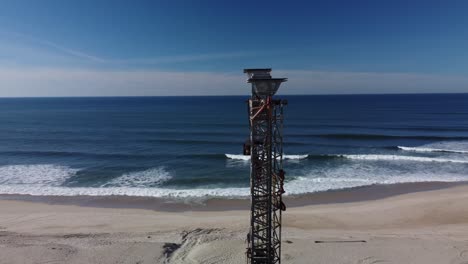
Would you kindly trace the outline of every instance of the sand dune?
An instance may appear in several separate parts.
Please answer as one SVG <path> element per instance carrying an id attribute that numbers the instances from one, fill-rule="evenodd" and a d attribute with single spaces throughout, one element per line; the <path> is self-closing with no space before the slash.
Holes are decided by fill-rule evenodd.
<path id="1" fill-rule="evenodd" d="M 248 221 L 248 212 L 244 210 L 164 212 L 139 209 L 97 208 L 69 205 L 55 205 L 33 202 L 0 200 L 0 263 L 198 263 L 244 263 L 245 239 Z M 447 189 L 406 194 L 373 201 L 304 206 L 288 209 L 284 216 L 283 243 L 283 263 L 354 263 L 359 264 L 382 263 L 449 263 L 468 263 L 468 186 L 461 186 Z"/>

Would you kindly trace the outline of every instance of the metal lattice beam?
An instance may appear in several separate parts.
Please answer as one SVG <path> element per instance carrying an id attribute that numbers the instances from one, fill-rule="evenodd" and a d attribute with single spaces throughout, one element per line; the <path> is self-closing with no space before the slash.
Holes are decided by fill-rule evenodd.
<path id="1" fill-rule="evenodd" d="M 251 156 L 251 216 L 250 231 L 248 235 L 248 242 L 247 257 L 248 263 L 254 264 L 261 263 L 280 263 L 281 259 L 281 211 L 286 209 L 282 201 L 284 173 L 282 166 L 283 156 L 283 138 L 282 134 L 283 120 L 283 109 L 284 101 L 272 99 L 272 94 L 268 92 L 268 84 L 261 83 L 264 86 L 252 87 L 252 95 L 248 102 L 248 108 L 250 131 L 250 147 L 249 151 Z M 262 69 L 246 70 L 250 77 L 249 82 L 253 83 L 257 81 L 268 82 L 269 68 L 267 73 Z M 272 79 L 277 86 L 278 81 L 283 79 Z M 261 74 L 261 78 L 255 78 L 255 74 Z M 259 96 L 258 91 L 264 93 Z M 279 88 L 275 86 L 275 91 Z"/>

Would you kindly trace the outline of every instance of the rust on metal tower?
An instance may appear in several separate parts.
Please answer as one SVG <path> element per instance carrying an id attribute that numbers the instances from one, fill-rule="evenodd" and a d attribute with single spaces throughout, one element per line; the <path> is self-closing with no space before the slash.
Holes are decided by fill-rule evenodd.
<path id="1" fill-rule="evenodd" d="M 281 263 L 281 214 L 286 208 L 282 200 L 282 196 L 285 192 L 283 187 L 285 174 L 283 167 L 283 106 L 287 104 L 286 100 L 282 100 L 273 98 L 281 83 L 286 81 L 286 78 L 272 78 L 270 74 L 271 69 L 244 69 L 248 77 L 248 81 L 252 86 L 252 94 L 248 102 L 248 109 L 250 132 L 249 140 L 244 145 L 244 155 L 251 155 L 251 167 L 250 177 L 251 199 L 250 229 L 247 238 L 248 246 L 246 254 L 248 263 L 254 264 L 261 263 Z"/>

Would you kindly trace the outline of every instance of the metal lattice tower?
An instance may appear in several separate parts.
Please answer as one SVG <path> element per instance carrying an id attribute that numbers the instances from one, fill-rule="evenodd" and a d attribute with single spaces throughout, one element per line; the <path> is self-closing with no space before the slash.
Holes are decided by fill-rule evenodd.
<path id="1" fill-rule="evenodd" d="M 275 79 L 270 76 L 271 69 L 245 69 L 244 72 L 249 76 L 248 82 L 252 84 L 252 95 L 248 102 L 248 109 L 250 129 L 250 139 L 244 147 L 244 155 L 251 155 L 251 173 L 250 177 L 251 195 L 251 217 L 250 230 L 248 235 L 247 262 L 252 264 L 263 263 L 281 263 L 281 214 L 286 208 L 282 200 L 284 177 L 285 173 L 282 168 L 283 154 L 282 144 L 283 140 L 282 130 L 283 124 L 283 106 L 288 103 L 284 100 L 272 99 L 274 95 L 285 78 Z"/>

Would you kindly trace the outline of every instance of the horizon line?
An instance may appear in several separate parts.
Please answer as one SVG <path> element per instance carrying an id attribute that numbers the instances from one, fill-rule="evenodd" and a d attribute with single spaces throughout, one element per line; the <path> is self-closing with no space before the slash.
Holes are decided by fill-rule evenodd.
<path id="1" fill-rule="evenodd" d="M 6 96 L 0 96 L 0 99 L 15 99 L 52 98 L 143 98 L 166 97 L 241 97 L 250 96 L 249 94 L 243 95 L 237 95 L 232 94 L 228 95 L 117 95 L 113 96 L 109 95 L 97 96 L 43 96 L 14 96 L 10 97 Z M 385 95 L 458 95 L 468 95 L 468 92 L 454 92 L 436 93 L 432 93 L 427 93 L 370 93 L 330 94 L 292 94 L 274 95 L 277 96 L 354 96 Z"/>

